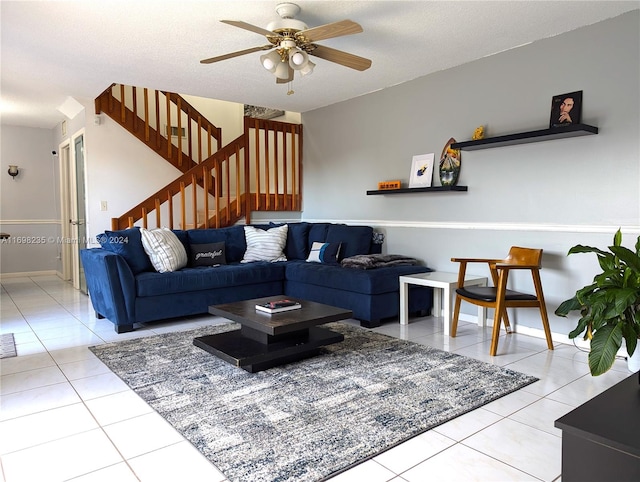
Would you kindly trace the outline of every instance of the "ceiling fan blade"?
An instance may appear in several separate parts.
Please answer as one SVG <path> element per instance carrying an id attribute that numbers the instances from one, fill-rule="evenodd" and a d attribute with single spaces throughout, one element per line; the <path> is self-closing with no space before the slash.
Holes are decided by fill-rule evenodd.
<path id="1" fill-rule="evenodd" d="M 285 79 L 276 78 L 276 83 L 279 84 L 287 83 L 293 81 L 294 77 L 294 70 L 290 67 L 289 66 L 288 73 L 288 77 L 289 78 Z"/>
<path id="2" fill-rule="evenodd" d="M 305 43 L 312 43 L 318 41 L 341 36 L 350 35 L 363 32 L 362 26 L 350 20 L 345 20 L 336 22 L 312 28 L 295 33 L 296 38 L 301 40 Z"/>
<path id="3" fill-rule="evenodd" d="M 368 69 L 372 64 L 371 60 L 342 51 L 325 46 L 317 45 L 316 48 L 308 52 L 309 54 L 356 70 L 363 71 Z"/>
<path id="4" fill-rule="evenodd" d="M 226 20 L 221 20 L 221 22 L 230 25 L 247 30 L 269 37 L 269 36 L 274 37 L 278 37 L 279 35 L 271 31 L 265 29 L 242 21 Z"/>
<path id="5" fill-rule="evenodd" d="M 275 45 L 265 45 L 263 46 L 255 47 L 239 51 L 234 52 L 211 58 L 201 60 L 200 63 L 204 64 L 208 64 L 228 59 L 259 51 L 272 49 Z"/>

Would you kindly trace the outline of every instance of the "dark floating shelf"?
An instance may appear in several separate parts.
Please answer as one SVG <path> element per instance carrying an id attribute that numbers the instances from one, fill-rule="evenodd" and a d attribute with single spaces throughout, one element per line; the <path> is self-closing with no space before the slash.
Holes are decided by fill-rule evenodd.
<path id="1" fill-rule="evenodd" d="M 410 188 L 393 189 L 383 190 L 371 190 L 367 191 L 366 195 L 375 195 L 398 194 L 416 193 L 433 192 L 456 191 L 461 192 L 469 190 L 467 186 L 436 186 L 434 187 Z"/>
<path id="2" fill-rule="evenodd" d="M 569 126 L 518 133 L 476 140 L 454 143 L 450 146 L 454 149 L 459 149 L 469 151 L 514 145 L 566 138 L 598 134 L 598 128 L 596 127 L 584 124 L 574 124 Z"/>

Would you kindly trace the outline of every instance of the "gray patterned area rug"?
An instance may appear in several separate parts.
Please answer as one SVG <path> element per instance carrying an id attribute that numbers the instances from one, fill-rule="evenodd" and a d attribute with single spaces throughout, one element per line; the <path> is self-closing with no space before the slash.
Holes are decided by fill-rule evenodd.
<path id="1" fill-rule="evenodd" d="M 8 333 L 0 335 L 0 359 L 8 358 L 17 356 L 15 342 L 13 333 Z"/>
<path id="2" fill-rule="evenodd" d="M 327 327 L 344 334 L 345 341 L 324 348 L 319 356 L 252 374 L 231 365 L 192 345 L 193 338 L 238 328 L 238 324 L 229 324 L 90 347 L 103 362 L 210 460 L 232 482 L 263 481 L 296 482 L 324 480 L 438 425 L 534 382 L 536 378 L 469 358 L 394 338 L 342 323 L 330 323 Z"/>

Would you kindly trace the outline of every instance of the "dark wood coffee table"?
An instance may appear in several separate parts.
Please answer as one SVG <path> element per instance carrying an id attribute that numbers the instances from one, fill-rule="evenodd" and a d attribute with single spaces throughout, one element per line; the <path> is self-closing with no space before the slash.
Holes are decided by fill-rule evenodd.
<path id="1" fill-rule="evenodd" d="M 321 347 L 342 341 L 344 335 L 317 326 L 326 323 L 352 318 L 352 311 L 281 295 L 212 306 L 208 307 L 210 313 L 239 323 L 242 327 L 238 330 L 195 338 L 192 344 L 226 361 L 252 373 L 312 356 L 316 355 Z M 256 304 L 285 298 L 300 302 L 303 308 L 273 314 L 265 313 L 255 309 Z"/>

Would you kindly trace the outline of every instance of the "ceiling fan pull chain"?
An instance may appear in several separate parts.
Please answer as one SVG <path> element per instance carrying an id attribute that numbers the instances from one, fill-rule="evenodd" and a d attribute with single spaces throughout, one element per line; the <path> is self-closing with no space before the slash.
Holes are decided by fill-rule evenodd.
<path id="1" fill-rule="evenodd" d="M 292 87 L 292 81 L 288 82 L 288 88 L 287 95 L 293 95 L 295 93 Z"/>

